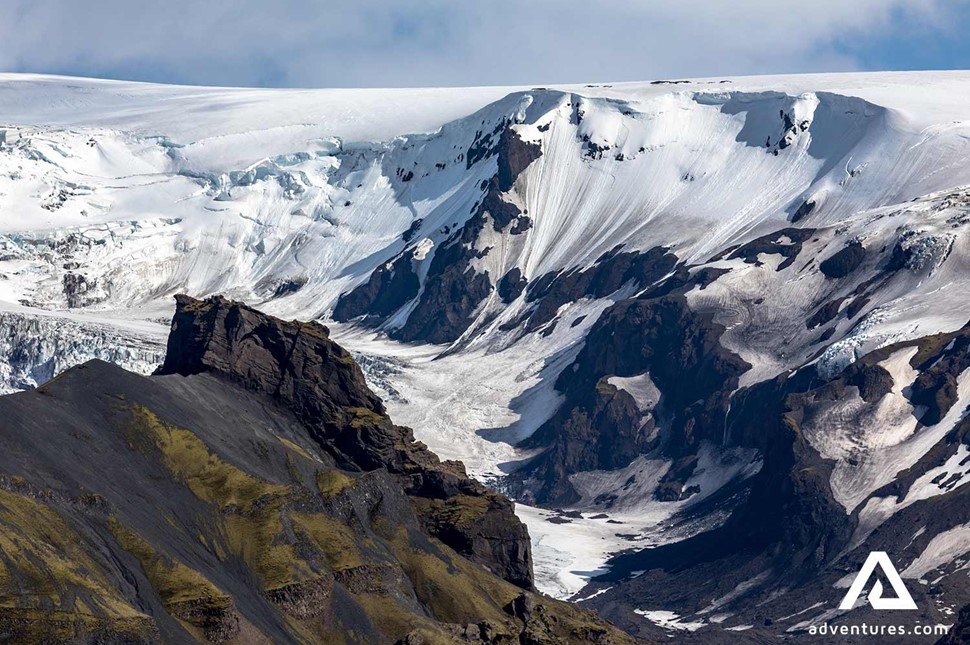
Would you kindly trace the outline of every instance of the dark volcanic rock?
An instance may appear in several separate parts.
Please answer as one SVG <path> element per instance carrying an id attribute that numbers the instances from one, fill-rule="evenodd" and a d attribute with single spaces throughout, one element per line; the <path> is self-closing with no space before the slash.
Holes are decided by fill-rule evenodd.
<path id="1" fill-rule="evenodd" d="M 819 268 L 824 275 L 829 278 L 842 278 L 847 276 L 860 266 L 865 259 L 866 255 L 865 249 L 861 243 L 857 241 L 852 241 L 842 249 L 820 263 Z"/>
<path id="2" fill-rule="evenodd" d="M 339 322 L 345 322 L 363 315 L 371 315 L 382 319 L 388 316 L 417 296 L 420 286 L 419 280 L 413 269 L 412 255 L 404 252 L 394 260 L 379 267 L 372 273 L 368 281 L 340 297 L 333 311 L 333 318 Z"/>
<path id="3" fill-rule="evenodd" d="M 482 301 L 492 292 L 491 277 L 486 273 L 479 273 L 471 265 L 471 261 L 488 253 L 476 251 L 473 246 L 484 225 L 484 217 L 471 221 L 436 249 L 420 299 L 404 325 L 391 333 L 392 337 L 405 342 L 422 341 L 437 344 L 442 344 L 455 341 L 467 330 L 474 320 L 473 315 Z"/>
<path id="4" fill-rule="evenodd" d="M 482 217 L 486 214 L 491 217 L 493 229 L 497 232 L 502 232 L 508 230 L 511 234 L 516 235 L 523 233 L 531 227 L 531 221 L 528 217 L 524 216 L 517 206 L 506 200 L 500 187 L 500 180 L 494 176 L 488 184 L 488 189 L 479 208 L 477 217 Z"/>
<path id="5" fill-rule="evenodd" d="M 531 553 L 526 529 L 514 515 L 512 503 L 468 478 L 460 463 L 439 461 L 423 444 L 416 442 L 410 429 L 392 424 L 379 398 L 368 389 L 361 370 L 346 351 L 330 340 L 328 330 L 320 324 L 278 320 L 243 305 L 217 297 L 202 301 L 179 295 L 165 362 L 157 375 L 215 373 L 260 394 L 268 395 L 292 412 L 306 427 L 312 437 L 342 468 L 367 471 L 384 468 L 402 477 L 406 490 L 412 494 L 433 532 L 442 525 L 439 515 L 465 503 L 479 512 L 468 512 L 458 529 L 440 533 L 441 539 L 464 555 L 520 586 L 531 587 Z"/>
<path id="6" fill-rule="evenodd" d="M 525 470 L 542 483 L 536 499 L 542 502 L 560 504 L 576 501 L 568 475 L 578 471 L 622 468 L 655 444 L 648 438 L 653 423 L 646 424 L 632 397 L 607 383 L 608 376 L 630 377 L 648 373 L 663 397 L 660 421 L 669 429 L 663 439 L 663 452 L 677 460 L 690 454 L 703 439 L 721 440 L 730 394 L 736 388 L 739 376 L 751 366 L 718 343 L 724 328 L 713 321 L 713 314 L 698 314 L 690 310 L 683 294 L 686 284 L 671 293 L 623 301 L 606 310 L 590 331 L 573 368 L 565 370 L 555 386 L 567 399 L 554 416 L 521 445 L 528 448 L 547 447 Z M 692 468 L 680 469 L 679 484 L 686 480 Z M 671 495 L 676 486 L 671 482 L 665 495 Z"/>
<path id="7" fill-rule="evenodd" d="M 307 282 L 307 276 L 301 276 L 296 278 L 282 280 L 278 282 L 273 290 L 274 297 L 280 297 L 297 292 L 305 286 Z"/>
<path id="8" fill-rule="evenodd" d="M 905 269 L 918 263 L 917 254 L 919 248 L 915 245 L 905 245 L 906 237 L 904 236 L 896 242 L 884 270 L 889 273 L 896 272 Z"/>
<path id="9" fill-rule="evenodd" d="M 407 230 L 402 234 L 402 240 L 406 243 L 410 242 L 417 234 L 420 230 L 424 222 L 423 218 L 419 218 L 414 220 Z"/>
<path id="10" fill-rule="evenodd" d="M 845 309 L 846 317 L 850 319 L 855 318 L 865 307 L 871 300 L 865 296 L 858 296 L 847 305 Z"/>
<path id="11" fill-rule="evenodd" d="M 497 288 L 499 295 L 503 302 L 507 304 L 512 302 L 518 298 L 526 287 L 528 281 L 522 274 L 520 268 L 516 267 L 505 274 L 499 283 Z"/>
<path id="12" fill-rule="evenodd" d="M 862 363 L 854 375 L 849 378 L 849 382 L 859 388 L 861 398 L 868 403 L 874 403 L 890 392 L 894 384 L 891 374 L 886 369 L 879 365 Z"/>
<path id="13" fill-rule="evenodd" d="M 423 285 L 419 281 L 411 264 L 411 255 L 408 250 L 374 271 L 367 282 L 340 298 L 332 314 L 337 321 L 347 321 L 365 315 L 373 316 L 376 324 L 421 295 L 404 324 L 389 332 L 393 338 L 406 342 L 451 343 L 459 339 L 473 324 L 479 307 L 492 294 L 496 277 L 477 270 L 471 264 L 489 253 L 490 248 L 480 248 L 479 240 L 488 225 L 497 233 L 515 236 L 525 234 L 532 226 L 532 221 L 516 204 L 510 194 L 517 178 L 529 165 L 541 156 L 541 144 L 523 141 L 507 120 L 503 120 L 490 132 L 478 132 L 465 158 L 468 168 L 480 161 L 497 156 L 497 172 L 491 179 L 482 182 L 483 198 L 475 205 L 468 221 L 435 248 Z M 524 286 L 519 277 L 504 283 L 499 287 L 503 298 L 516 298 Z M 405 243 L 411 243 L 422 223 L 418 219 L 403 235 Z"/>
<path id="14" fill-rule="evenodd" d="M 522 447 L 535 447 L 550 446 L 526 470 L 544 483 L 535 499 L 547 504 L 568 504 L 577 500 L 568 478 L 573 473 L 591 470 L 623 468 L 653 445 L 648 438 L 648 431 L 654 426 L 641 427 L 642 414 L 629 394 L 610 385 L 603 379 L 597 386 L 590 400 L 583 405 L 558 414 L 524 443 Z"/>
<path id="15" fill-rule="evenodd" d="M 468 150 L 466 157 L 466 169 L 470 169 L 475 164 L 482 160 L 487 159 L 495 155 L 499 151 L 495 141 L 500 138 L 501 133 L 508 127 L 508 120 L 503 119 L 497 123 L 492 131 L 488 132 L 477 131 L 473 141 Z"/>
<path id="16" fill-rule="evenodd" d="M 832 496 L 829 481 L 832 466 L 821 458 L 801 431 L 804 405 L 827 394 L 813 393 L 800 397 L 791 393 L 803 391 L 814 385 L 814 371 L 808 368 L 788 379 L 781 377 L 742 392 L 733 402 L 729 424 L 730 433 L 743 445 L 759 448 L 764 456 L 764 466 L 751 482 L 751 492 L 745 504 L 735 512 L 724 527 L 725 534 L 736 540 L 748 540 L 767 545 L 777 541 L 791 548 L 780 557 L 787 562 L 793 575 L 806 575 L 836 555 L 851 535 L 851 523 L 841 506 Z M 823 387 L 834 396 L 840 396 L 845 383 L 837 380 Z"/>
<path id="17" fill-rule="evenodd" d="M 815 233 L 814 229 L 787 228 L 765 235 L 743 245 L 733 252 L 730 258 L 742 258 L 746 263 L 760 265 L 758 254 L 777 254 L 785 258 L 777 268 L 780 272 L 793 263 L 801 251 L 803 243 L 812 237 Z"/>
<path id="18" fill-rule="evenodd" d="M 687 498 L 692 493 L 684 488 L 685 483 L 693 472 L 696 467 L 698 459 L 696 455 L 688 455 L 676 460 L 668 471 L 661 479 L 654 497 L 660 501 L 676 501 Z"/>
<path id="19" fill-rule="evenodd" d="M 965 331 L 953 338 L 951 344 L 935 355 L 933 362 L 924 361 L 927 365 L 912 385 L 910 400 L 914 405 L 926 407 L 926 412 L 920 419 L 921 423 L 928 426 L 936 425 L 958 400 L 957 377 L 970 366 L 970 336 Z"/>
<path id="20" fill-rule="evenodd" d="M 273 396 L 289 408 L 306 424 L 320 444 L 345 466 L 368 469 L 389 465 L 401 470 L 404 462 L 406 433 L 389 422 L 380 399 L 367 388 L 363 375 L 348 353 L 330 340 L 328 329 L 320 324 L 277 320 L 243 305 L 217 297 L 202 302 L 182 295 L 176 297 L 177 309 L 172 325 L 165 362 L 155 373 L 188 375 L 209 372 L 223 375 L 249 389 Z"/>
<path id="21" fill-rule="evenodd" d="M 436 249 L 427 274 L 420 299 L 403 326 L 391 332 L 393 338 L 407 342 L 422 341 L 437 344 L 451 343 L 460 338 L 473 323 L 479 306 L 492 293 L 494 276 L 478 272 L 472 265 L 473 260 L 484 257 L 490 249 L 477 249 L 478 242 L 489 221 L 496 232 L 519 236 L 531 228 L 531 221 L 505 194 L 512 189 L 517 175 L 542 154 L 539 144 L 524 143 L 511 128 L 505 128 L 499 142 L 489 154 L 497 154 L 499 171 L 490 181 L 484 183 L 485 194 L 472 215 L 462 228 L 454 233 Z M 469 164 L 473 157 L 469 152 Z"/>
<path id="22" fill-rule="evenodd" d="M 633 640 L 587 611 L 522 590 L 531 583 L 529 541 L 505 497 L 486 491 L 466 477 L 460 463 L 441 463 L 402 428 L 391 425 L 377 399 L 365 389 L 360 371 L 320 325 L 281 321 L 219 298 L 198 301 L 182 296 L 173 326 L 171 353 L 161 374 L 146 378 L 96 360 L 71 369 L 34 391 L 0 398 L 0 534 L 3 538 L 0 596 L 0 639 L 12 643 L 144 644 L 153 643 L 333 643 L 353 634 L 356 643 L 452 643 L 457 636 L 483 643 L 589 643 L 633 645 Z M 343 437 L 357 426 L 359 449 L 343 444 Z"/>
<path id="23" fill-rule="evenodd" d="M 947 464 L 970 442 L 970 420 L 964 419 L 912 466 L 896 475 L 890 483 L 872 493 L 872 499 L 911 499 L 916 490 L 922 498 L 889 516 L 859 544 L 856 540 L 861 506 L 850 512 L 834 496 L 830 483 L 836 463 L 822 458 L 808 440 L 806 429 L 820 411 L 840 402 L 865 402 L 860 415 L 875 414 L 882 398 L 898 385 L 881 363 L 903 349 L 917 348 L 909 364 L 926 380 L 925 390 L 914 390 L 910 396 L 934 393 L 922 418 L 931 423 L 950 408 L 946 375 L 953 378 L 969 367 L 966 355 L 970 323 L 961 330 L 897 343 L 863 356 L 832 379 L 821 379 L 811 366 L 739 390 L 731 399 L 723 443 L 756 449 L 762 456 L 762 469 L 732 495 L 736 503 L 727 521 L 717 528 L 676 543 L 618 556 L 609 562 L 610 571 L 597 582 L 614 587 L 589 602 L 609 618 L 637 635 L 654 634 L 632 613 L 631 607 L 664 606 L 690 618 L 703 618 L 712 598 L 727 599 L 717 607 L 742 624 L 752 625 L 750 643 L 783 639 L 793 624 L 810 616 L 791 619 L 791 613 L 818 604 L 818 615 L 839 600 L 829 596 L 835 582 L 858 570 L 870 551 L 887 551 L 896 562 L 912 562 L 927 550 L 937 536 L 967 522 L 970 488 L 958 486 L 966 475 L 960 467 L 938 475 L 929 485 L 939 487 L 939 494 L 926 495 L 926 474 Z M 970 591 L 956 561 L 939 567 L 926 576 L 936 582 L 927 586 L 907 584 L 920 610 L 918 621 L 924 624 L 952 622 L 939 610 L 941 597 L 960 607 L 970 601 Z M 737 637 L 713 625 L 699 630 L 689 642 L 732 643 Z M 848 614 L 851 620 L 885 624 L 887 615 L 863 606 Z M 966 632 L 966 611 L 945 642 L 962 642 Z M 828 641 L 799 632 L 797 639 L 812 643 Z M 673 463 L 670 472 L 682 468 L 686 460 Z M 677 499 L 674 491 L 663 490 L 668 499 Z M 643 574 L 627 580 L 632 570 Z M 850 455 L 841 466 L 854 464 Z"/>
<path id="24" fill-rule="evenodd" d="M 525 332 L 534 331 L 553 319 L 561 306 L 585 298 L 603 298 L 613 293 L 629 282 L 644 288 L 666 276 L 676 265 L 677 257 L 664 247 L 655 247 L 645 251 L 621 252 L 618 248 L 601 256 L 593 266 L 587 269 L 575 269 L 565 272 L 545 274 L 533 281 L 527 290 L 526 301 L 535 304 L 526 314 L 527 322 Z"/>
<path id="25" fill-rule="evenodd" d="M 816 209 L 816 202 L 809 200 L 805 200 L 793 214 L 791 220 L 792 223 L 796 223 L 808 217 Z"/>
<path id="26" fill-rule="evenodd" d="M 499 141 L 498 154 L 498 173 L 497 178 L 499 191 L 506 192 L 511 190 L 517 177 L 534 161 L 541 157 L 541 147 L 540 143 L 524 142 L 517 132 L 507 127 L 503 132 Z"/>
<path id="27" fill-rule="evenodd" d="M 840 307 L 846 298 L 842 297 L 831 300 L 821 306 L 806 322 L 806 329 L 812 329 L 821 326 L 831 321 L 838 315 Z"/>

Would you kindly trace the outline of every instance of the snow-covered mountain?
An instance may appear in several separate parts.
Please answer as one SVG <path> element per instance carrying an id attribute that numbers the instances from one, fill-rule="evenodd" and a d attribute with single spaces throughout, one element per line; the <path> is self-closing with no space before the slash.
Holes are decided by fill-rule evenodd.
<path id="1" fill-rule="evenodd" d="M 970 198 L 970 72 L 738 78 L 571 87 L 413 90 L 253 90 L 180 87 L 0 74 L 0 282 L 4 388 L 17 389 L 43 381 L 67 365 L 97 356 L 146 372 L 160 356 L 174 293 L 225 294 L 277 315 L 328 321 L 336 338 L 354 351 L 395 418 L 442 457 L 463 460 L 472 474 L 514 495 L 532 534 L 539 586 L 556 595 L 580 594 L 627 630 L 649 636 L 689 627 L 700 639 L 763 637 L 835 619 L 846 577 L 875 545 L 892 553 L 929 619 L 940 622 L 970 599 L 963 557 L 970 549 L 966 480 L 967 351 Z M 765 542 L 748 553 L 753 531 Z"/>

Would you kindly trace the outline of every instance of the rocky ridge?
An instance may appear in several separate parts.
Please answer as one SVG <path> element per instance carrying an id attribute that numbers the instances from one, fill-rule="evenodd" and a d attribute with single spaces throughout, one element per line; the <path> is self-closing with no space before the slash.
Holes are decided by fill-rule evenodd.
<path id="1" fill-rule="evenodd" d="M 155 376 L 144 377 L 97 360 L 72 368 L 33 391 L 0 398 L 0 539 L 4 556 L 0 576 L 0 631 L 15 642 L 76 643 L 464 643 L 633 643 L 632 639 L 586 611 L 532 593 L 528 537 L 506 499 L 469 480 L 458 463 L 443 463 L 388 418 L 348 353 L 329 339 L 326 328 L 314 323 L 285 322 L 217 297 L 203 302 L 180 296 L 166 361 Z"/>

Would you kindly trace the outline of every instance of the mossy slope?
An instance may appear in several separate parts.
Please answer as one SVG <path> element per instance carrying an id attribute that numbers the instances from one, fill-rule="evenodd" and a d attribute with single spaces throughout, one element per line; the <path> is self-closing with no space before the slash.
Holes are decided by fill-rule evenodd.
<path id="1" fill-rule="evenodd" d="M 400 474 L 381 468 L 356 472 L 340 468 L 334 456 L 321 449 L 291 413 L 224 380 L 208 375 L 143 378 L 103 363 L 90 363 L 31 393 L 0 399 L 0 526 L 0 629 L 22 643 L 442 643 L 465 642 L 508 643 L 626 643 L 631 639 L 578 608 L 539 597 L 498 577 L 433 535 L 452 525 L 457 531 L 489 514 L 489 496 L 457 494 L 438 501 L 407 493 Z M 441 524 L 429 531 L 429 517 Z"/>

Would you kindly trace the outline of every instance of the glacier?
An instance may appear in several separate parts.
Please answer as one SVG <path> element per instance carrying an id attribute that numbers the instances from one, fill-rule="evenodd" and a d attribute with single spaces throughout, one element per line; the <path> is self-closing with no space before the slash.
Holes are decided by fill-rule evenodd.
<path id="1" fill-rule="evenodd" d="M 462 459 L 472 475 L 500 487 L 507 473 L 537 453 L 515 446 L 549 419 L 562 401 L 554 380 L 573 362 L 593 324 L 610 305 L 635 294 L 621 289 L 605 297 L 578 297 L 556 309 L 562 323 L 537 334 L 511 330 L 529 306 L 523 296 L 506 303 L 494 292 L 475 307 L 471 325 L 451 344 L 403 343 L 391 338 L 413 311 L 413 302 L 375 326 L 331 320 L 338 299 L 403 254 L 423 281 L 437 253 L 469 220 L 483 196 L 482 185 L 499 171 L 495 157 L 469 158 L 489 135 L 509 127 L 525 142 L 541 145 L 542 156 L 520 173 L 511 192 L 532 228 L 517 236 L 489 228 L 474 242 L 482 254 L 471 267 L 496 279 L 516 268 L 527 280 L 591 268 L 609 252 L 668 248 L 682 261 L 730 272 L 686 297 L 695 311 L 718 311 L 726 346 L 752 365 L 739 386 L 765 381 L 812 361 L 831 377 L 864 354 L 890 344 L 959 328 L 970 319 L 965 226 L 970 220 L 970 72 L 922 72 L 699 79 L 678 86 L 644 83 L 580 86 L 398 90 L 258 90 L 184 87 L 0 73 L 0 389 L 6 392 L 33 387 L 72 365 L 98 357 L 146 374 L 161 360 L 173 294 L 225 294 L 282 317 L 323 320 L 340 343 L 352 349 L 397 422 L 414 427 L 417 437 L 444 458 Z M 661 503 L 633 494 L 611 514 L 633 541 L 583 505 L 570 523 L 549 523 L 550 510 L 520 507 L 534 534 L 543 590 L 566 598 L 578 592 L 615 552 L 681 538 L 663 523 L 756 467 L 751 455 L 711 455 L 696 499 Z M 762 253 L 757 265 L 715 256 L 807 218 L 820 234 L 806 243 L 814 257 L 828 257 L 851 239 L 881 248 L 905 232 L 909 268 L 920 275 L 879 293 L 854 323 L 839 322 L 831 343 L 815 357 L 803 319 L 828 284 L 817 274 L 779 279 L 780 259 Z M 916 461 L 929 448 L 905 445 L 867 467 Z M 620 474 L 596 472 L 577 475 L 586 491 L 618 486 Z M 844 493 L 847 507 L 862 505 L 884 477 L 868 476 L 866 487 Z M 670 463 L 631 465 L 655 485 Z M 767 314 L 747 306 L 759 297 L 784 304 Z M 849 468 L 838 484 L 862 476 Z"/>

